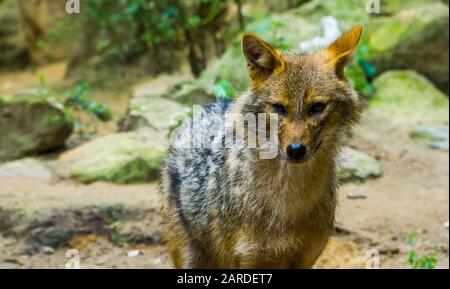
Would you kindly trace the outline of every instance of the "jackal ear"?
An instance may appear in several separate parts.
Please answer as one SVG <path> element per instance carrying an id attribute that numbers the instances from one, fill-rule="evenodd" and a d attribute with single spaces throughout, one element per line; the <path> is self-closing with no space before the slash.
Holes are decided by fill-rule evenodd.
<path id="1" fill-rule="evenodd" d="M 344 79 L 344 69 L 346 64 L 351 60 L 353 52 L 357 45 L 360 39 L 362 32 L 362 25 L 357 25 L 345 33 L 325 49 L 322 53 L 322 57 L 324 57 L 327 66 L 335 70 L 336 74 L 339 78 Z"/>
<path id="2" fill-rule="evenodd" d="M 276 71 L 281 71 L 284 67 L 284 63 L 280 56 L 278 52 L 273 49 L 266 43 L 255 35 L 251 33 L 244 33 L 242 40 L 242 49 L 246 60 L 250 78 L 254 81 L 263 81 L 269 76 Z"/>

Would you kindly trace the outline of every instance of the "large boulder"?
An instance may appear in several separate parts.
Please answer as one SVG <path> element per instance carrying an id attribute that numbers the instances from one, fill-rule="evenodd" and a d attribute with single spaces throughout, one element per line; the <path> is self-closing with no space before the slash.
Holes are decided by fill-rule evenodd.
<path id="1" fill-rule="evenodd" d="M 0 161 L 4 160 L 17 158 L 26 155 L 48 151 L 63 146 L 73 130 L 73 123 L 71 118 L 64 110 L 59 103 L 50 100 L 36 91 L 24 91 L 14 95 L 0 96 Z"/>
<path id="2" fill-rule="evenodd" d="M 137 131 L 139 132 L 120 133 L 103 136 L 86 143 L 72 150 L 63 153 L 56 162 L 51 165 L 59 177 L 74 179 L 84 183 L 89 183 L 97 181 L 103 181 L 115 183 L 133 183 L 150 181 L 156 179 L 159 175 L 159 171 L 167 146 L 167 140 L 166 136 L 146 131 Z"/>
<path id="3" fill-rule="evenodd" d="M 20 68 L 28 64 L 29 60 L 25 38 L 22 32 L 20 15 L 17 3 L 15 0 L 5 0 L 0 2 L 0 54 L 0 69 L 5 67 L 12 68 Z"/>
<path id="4" fill-rule="evenodd" d="M 385 72 L 373 81 L 375 89 L 375 93 L 369 104 L 369 113 L 378 116 L 394 125 L 404 125 L 413 126 L 419 123 L 448 123 L 449 115 L 449 102 L 447 96 L 433 85 L 429 80 L 413 71 L 404 71 L 397 70 Z"/>
<path id="5" fill-rule="evenodd" d="M 415 70 L 428 78 L 439 88 L 448 94 L 449 56 L 448 52 L 449 34 L 449 11 L 448 6 L 442 3 L 435 3 L 405 10 L 391 17 L 379 17 L 374 19 L 370 24 L 367 30 L 367 41 L 370 51 L 369 59 L 377 68 L 381 72 L 394 69 L 408 69 Z"/>

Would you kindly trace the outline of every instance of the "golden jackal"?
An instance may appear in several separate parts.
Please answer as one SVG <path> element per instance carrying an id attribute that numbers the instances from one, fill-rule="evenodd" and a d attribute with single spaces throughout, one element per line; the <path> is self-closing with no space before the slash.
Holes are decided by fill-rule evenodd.
<path id="1" fill-rule="evenodd" d="M 184 123 L 174 134 L 170 151 L 163 170 L 162 185 L 165 224 L 164 231 L 170 254 L 176 268 L 311 268 L 324 248 L 334 226 L 337 186 L 335 168 L 335 158 L 340 146 L 342 135 L 358 121 L 360 116 L 360 102 L 344 75 L 344 67 L 349 60 L 360 38 L 362 26 L 355 26 L 322 51 L 311 55 L 285 54 L 275 50 L 253 34 L 244 34 L 242 42 L 243 51 L 252 83 L 250 91 L 232 102 L 217 102 L 203 107 L 200 114 L 202 118 L 196 132 L 193 119 Z M 274 114 L 278 117 L 277 130 L 277 155 L 272 158 L 260 158 L 258 153 L 261 149 L 259 143 L 256 147 L 215 145 L 208 147 L 181 148 L 178 144 L 189 142 L 191 128 L 195 134 L 207 132 L 209 140 L 216 144 L 223 144 L 227 131 L 214 128 L 219 121 L 229 118 L 233 120 L 244 115 L 258 115 L 262 113 Z"/>

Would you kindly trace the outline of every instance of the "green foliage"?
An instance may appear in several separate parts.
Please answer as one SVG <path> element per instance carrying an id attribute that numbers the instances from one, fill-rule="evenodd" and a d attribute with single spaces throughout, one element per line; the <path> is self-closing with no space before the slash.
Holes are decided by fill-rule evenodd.
<path id="1" fill-rule="evenodd" d="M 233 88 L 231 84 L 226 80 L 224 79 L 219 79 L 213 87 L 212 91 L 214 95 L 217 99 L 224 100 L 232 100 L 234 96 Z"/>
<path id="2" fill-rule="evenodd" d="M 272 38 L 274 40 L 271 44 L 272 47 L 278 49 L 283 49 L 281 50 L 292 48 L 287 43 L 286 39 L 283 37 L 278 35 L 281 28 L 285 28 L 286 27 L 284 23 L 280 21 L 270 18 L 264 21 L 260 21 L 256 27 L 255 28 L 255 32 L 258 34 L 264 33 L 270 31 L 273 33 Z"/>
<path id="3" fill-rule="evenodd" d="M 416 269 L 434 269 L 436 265 L 437 261 L 436 257 L 436 253 L 434 252 L 429 255 L 427 255 L 419 257 L 415 249 L 416 239 L 416 233 L 412 233 L 407 235 L 406 240 L 410 247 L 408 254 L 407 261 L 411 268 Z"/>
<path id="4" fill-rule="evenodd" d="M 366 96 L 371 96 L 374 91 L 373 85 L 371 84 L 371 80 L 374 79 L 377 74 L 377 70 L 367 59 L 369 53 L 369 49 L 367 45 L 361 44 L 357 49 L 354 61 L 349 66 L 346 71 L 346 76 L 350 79 L 355 90 Z"/>
<path id="5" fill-rule="evenodd" d="M 194 32 L 207 26 L 214 21 L 216 17 L 230 1 L 212 0 L 191 0 L 187 1 L 173 0 L 120 0 L 116 1 L 104 0 L 84 0 L 85 26 L 89 25 L 88 29 L 94 29 L 98 32 L 95 44 L 96 53 L 121 61 L 125 61 L 137 55 L 153 50 L 166 49 L 173 50 L 184 49 L 185 34 Z"/>
<path id="6" fill-rule="evenodd" d="M 87 93 L 89 86 L 87 83 L 82 82 L 82 83 L 77 84 L 73 90 L 69 91 L 68 96 L 65 102 L 66 105 L 86 112 L 100 120 L 105 122 L 111 120 L 112 114 L 109 108 L 106 104 L 97 102 L 91 100 Z"/>
<path id="7" fill-rule="evenodd" d="M 77 132 L 83 135 L 93 133 L 96 129 L 91 132 L 88 128 L 88 124 L 84 122 L 80 113 L 86 113 L 95 124 L 99 121 L 106 122 L 112 120 L 112 112 L 106 104 L 92 101 L 87 93 L 89 86 L 87 83 L 82 82 L 78 84 L 72 89 L 68 91 L 61 97 L 46 85 L 45 78 L 42 74 L 39 81 L 40 84 L 38 89 L 39 93 L 52 103 L 65 111 L 67 115 L 73 119 Z M 50 118 L 48 121 L 52 121 Z"/>

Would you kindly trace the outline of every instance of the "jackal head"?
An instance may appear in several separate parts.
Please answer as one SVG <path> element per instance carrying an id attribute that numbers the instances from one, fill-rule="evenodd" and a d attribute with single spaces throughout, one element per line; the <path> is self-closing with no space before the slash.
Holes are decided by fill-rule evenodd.
<path id="1" fill-rule="evenodd" d="M 279 117 L 278 139 L 282 157 L 294 163 L 300 163 L 309 159 L 322 147 L 334 146 L 339 133 L 349 128 L 359 120 L 360 110 L 359 99 L 352 89 L 344 74 L 344 68 L 351 58 L 353 52 L 360 38 L 362 30 L 361 26 L 355 26 L 326 48 L 316 54 L 308 55 L 284 54 L 273 49 L 266 43 L 253 34 L 244 34 L 242 44 L 243 52 L 246 59 L 249 75 L 252 81 L 251 93 L 242 106 L 241 113 L 277 113 Z"/>

